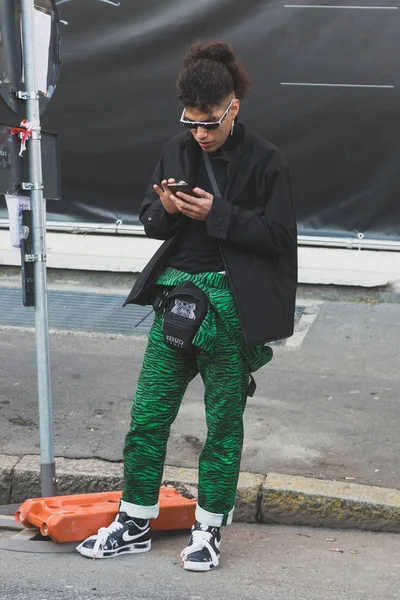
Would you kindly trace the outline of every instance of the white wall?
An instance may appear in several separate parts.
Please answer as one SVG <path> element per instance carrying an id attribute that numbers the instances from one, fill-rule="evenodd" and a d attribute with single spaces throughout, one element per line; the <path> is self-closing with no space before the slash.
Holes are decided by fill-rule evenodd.
<path id="1" fill-rule="evenodd" d="M 154 253 L 161 243 L 142 236 L 132 236 L 122 235 L 116 236 L 47 232 L 47 263 L 50 268 L 122 272 L 139 272 Z M 309 247 L 299 246 L 299 279 L 301 283 L 351 285 L 370 287 L 387 284 L 400 285 L 400 252 Z M 9 231 L 0 228 L 0 265 L 20 265 L 20 254 L 10 250 Z"/>

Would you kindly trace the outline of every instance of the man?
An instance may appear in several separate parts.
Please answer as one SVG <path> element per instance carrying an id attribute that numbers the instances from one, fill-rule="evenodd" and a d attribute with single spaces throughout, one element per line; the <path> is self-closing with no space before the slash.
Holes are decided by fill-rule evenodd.
<path id="1" fill-rule="evenodd" d="M 280 150 L 237 123 L 240 104 L 250 85 L 243 66 L 225 43 L 195 44 L 186 57 L 177 84 L 178 96 L 184 107 L 180 122 L 189 130 L 173 138 L 166 144 L 144 199 L 140 217 L 148 236 L 165 241 L 141 274 L 125 303 L 151 304 L 157 296 L 167 300 L 184 283 L 194 284 L 208 299 L 207 313 L 192 341 L 194 356 L 172 346 L 165 334 L 165 315 L 156 314 L 145 355 L 132 410 L 131 428 L 126 438 L 124 453 L 124 486 L 119 515 L 113 523 L 82 543 L 77 549 L 84 556 L 104 558 L 151 550 L 149 519 L 158 517 L 158 499 L 170 427 L 176 416 L 187 385 L 199 372 L 205 384 L 205 401 L 208 435 L 199 459 L 199 488 L 195 522 L 188 545 L 181 554 L 182 566 L 187 570 L 208 571 L 219 565 L 221 533 L 219 528 L 232 522 L 243 440 L 243 417 L 247 396 L 254 392 L 254 382 L 250 374 L 272 359 L 272 351 L 265 343 L 293 334 L 297 268 L 296 223 L 288 169 Z M 191 318 L 192 304 L 177 300 L 172 312 Z M 171 193 L 168 186 L 181 181 L 187 182 L 196 196 L 181 192 Z"/>

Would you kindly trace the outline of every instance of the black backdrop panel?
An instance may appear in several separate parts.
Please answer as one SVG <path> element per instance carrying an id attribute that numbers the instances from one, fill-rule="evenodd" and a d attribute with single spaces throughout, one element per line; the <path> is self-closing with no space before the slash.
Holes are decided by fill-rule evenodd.
<path id="1" fill-rule="evenodd" d="M 400 209 L 397 195 L 400 188 L 400 145 L 398 139 L 400 128 L 399 70 L 394 66 L 399 52 L 399 30 L 400 10 L 289 8 L 284 3 L 258 0 L 121 0 L 119 8 L 97 0 L 72 0 L 59 5 L 60 18 L 69 23 L 62 26 L 61 71 L 58 87 L 43 118 L 43 129 L 57 132 L 60 138 L 63 185 L 63 201 L 48 203 L 48 218 L 52 220 L 110 223 L 120 219 L 126 224 L 135 224 L 143 192 L 166 139 L 180 131 L 179 120 L 181 109 L 175 97 L 175 80 L 187 48 L 196 39 L 222 39 L 231 43 L 248 68 L 253 84 L 252 94 L 242 107 L 241 118 L 249 126 L 281 147 L 290 162 L 297 201 L 299 228 L 302 233 L 312 234 L 355 235 L 362 231 L 367 237 L 400 239 Z M 1 105 L 0 121 L 15 123 L 16 118 Z M 383 7 L 389 4 L 380 0 L 370 5 Z M 325 87 L 302 84 L 330 84 Z"/>

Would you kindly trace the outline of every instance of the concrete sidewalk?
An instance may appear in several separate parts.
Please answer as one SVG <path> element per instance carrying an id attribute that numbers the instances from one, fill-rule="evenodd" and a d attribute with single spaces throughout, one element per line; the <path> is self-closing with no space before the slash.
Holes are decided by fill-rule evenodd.
<path id="1" fill-rule="evenodd" d="M 239 480 L 234 517 L 235 522 L 293 525 L 347 529 L 349 528 L 400 533 L 400 490 L 371 486 L 270 473 L 266 476 L 259 474 L 241 472 Z M 111 463 L 96 459 L 72 459 L 58 458 L 56 464 L 58 495 L 65 495 L 120 490 L 122 486 L 123 469 L 121 464 Z M 26 499 L 40 496 L 40 463 L 38 455 L 21 457 L 0 455 L 0 504 L 21 503 Z M 164 469 L 163 485 L 171 485 L 186 497 L 195 498 L 197 494 L 198 471 L 194 469 L 168 467 Z"/>
<path id="2" fill-rule="evenodd" d="M 207 600 L 365 600 L 400 600 L 399 576 L 400 572 L 400 539 L 399 535 L 364 532 L 247 524 L 237 524 L 222 531 L 220 568 L 207 575 L 187 572 L 180 568 L 179 554 L 188 541 L 188 531 L 155 533 L 153 537 L 151 552 L 120 557 L 116 560 L 86 560 L 76 552 L 51 554 L 8 552 L 0 549 L 1 576 L 0 581 L 0 600 Z"/>
<path id="3" fill-rule="evenodd" d="M 260 499 L 272 481 L 266 473 L 285 473 L 276 480 L 283 481 L 286 476 L 299 476 L 306 479 L 277 484 L 278 489 L 288 488 L 287 498 L 303 498 L 294 483 L 302 485 L 309 497 L 338 498 L 337 507 L 345 495 L 334 486 L 341 485 L 355 492 L 354 484 L 389 489 L 388 496 L 371 501 L 364 498 L 378 492 L 364 488 L 356 493 L 364 494 L 363 506 L 390 506 L 391 531 L 397 530 L 399 521 L 400 453 L 399 417 L 400 407 L 400 377 L 398 349 L 400 338 L 400 302 L 382 303 L 374 301 L 332 302 L 308 298 L 305 317 L 314 322 L 299 321 L 300 341 L 294 345 L 276 349 L 273 362 L 256 374 L 258 388 L 255 397 L 249 399 L 245 415 L 245 443 L 242 464 L 243 471 L 259 479 L 255 485 L 257 499 L 254 519 L 268 520 L 272 507 L 260 514 Z M 56 455 L 70 459 L 97 459 L 106 466 L 100 473 L 103 483 L 108 469 L 121 469 L 120 461 L 125 433 L 128 427 L 131 402 L 146 340 L 127 336 L 55 333 L 51 334 L 55 443 Z M 35 351 L 34 333 L 17 329 L 0 329 L 0 454 L 19 457 L 39 454 Z M 206 434 L 201 383 L 197 378 L 189 388 L 172 431 L 166 463 L 172 467 L 194 469 Z M 316 493 L 320 480 L 331 481 L 331 489 Z M 299 502 L 292 500 L 292 514 L 300 513 Z M 370 512 L 369 522 L 380 521 L 375 512 Z M 25 457 L 16 468 L 15 473 L 24 466 Z M 284 506 L 279 495 L 275 505 Z M 324 523 L 314 514 L 316 523 Z M 119 486 L 114 478 L 108 482 Z M 28 473 L 21 480 L 29 481 Z M 320 507 L 329 505 L 323 500 Z"/>

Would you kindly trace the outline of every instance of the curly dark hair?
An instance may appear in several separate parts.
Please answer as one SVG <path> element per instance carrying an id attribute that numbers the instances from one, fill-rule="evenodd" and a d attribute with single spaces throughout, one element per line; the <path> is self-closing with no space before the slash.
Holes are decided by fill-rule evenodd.
<path id="1" fill-rule="evenodd" d="M 205 112 L 218 105 L 230 94 L 234 93 L 237 99 L 243 99 L 249 90 L 250 82 L 244 66 L 236 57 L 232 49 L 228 44 L 221 42 L 202 43 L 197 41 L 190 49 L 184 60 L 184 66 L 177 79 L 177 96 L 184 106 L 197 108 Z"/>

